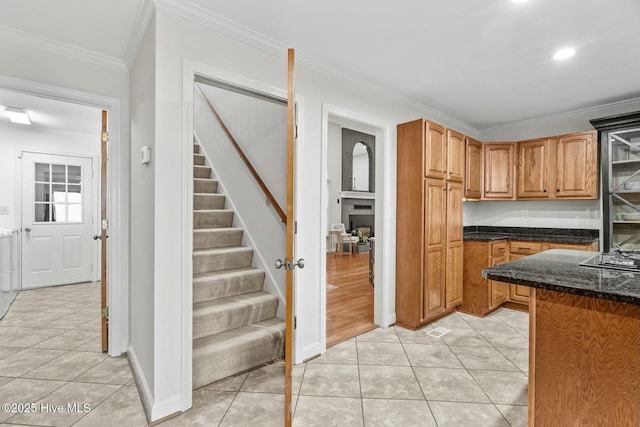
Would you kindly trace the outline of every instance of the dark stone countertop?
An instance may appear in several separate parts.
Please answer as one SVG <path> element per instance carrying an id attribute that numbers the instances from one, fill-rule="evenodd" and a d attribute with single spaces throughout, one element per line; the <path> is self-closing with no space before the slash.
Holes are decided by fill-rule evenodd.
<path id="1" fill-rule="evenodd" d="M 580 266 L 580 263 L 596 255 L 596 252 L 555 249 L 528 256 L 520 259 L 495 266 L 483 270 L 483 278 L 531 287 L 633 304 L 640 305 L 640 273 L 634 273 L 622 271 Z"/>
<path id="2" fill-rule="evenodd" d="M 501 240 L 540 241 L 557 243 L 590 244 L 599 240 L 599 234 L 598 230 L 584 229 L 564 229 L 542 228 L 518 227 L 468 226 L 464 228 L 463 240 L 490 241 Z"/>

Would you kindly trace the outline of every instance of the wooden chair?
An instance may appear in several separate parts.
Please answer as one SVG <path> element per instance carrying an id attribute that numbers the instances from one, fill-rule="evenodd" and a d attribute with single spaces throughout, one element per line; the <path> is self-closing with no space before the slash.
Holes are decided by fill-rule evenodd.
<path id="1" fill-rule="evenodd" d="M 341 223 L 337 224 L 332 224 L 330 232 L 331 238 L 331 244 L 333 244 L 334 238 L 335 235 L 337 241 L 335 255 L 344 254 L 344 245 L 349 245 L 349 253 L 354 254 L 358 250 L 358 246 L 359 238 L 350 234 L 346 233 L 346 230 L 344 224 Z"/>

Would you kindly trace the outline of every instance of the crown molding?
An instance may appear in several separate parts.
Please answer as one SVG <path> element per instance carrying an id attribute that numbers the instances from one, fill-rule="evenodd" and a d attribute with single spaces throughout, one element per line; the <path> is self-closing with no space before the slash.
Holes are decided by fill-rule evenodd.
<path id="1" fill-rule="evenodd" d="M 483 129 L 479 130 L 480 138 L 486 138 L 505 132 L 535 126 L 542 127 L 548 125 L 552 125 L 563 121 L 582 120 L 588 121 L 595 118 L 618 114 L 625 112 L 640 110 L 640 97 L 625 100 L 561 113 L 507 124 Z"/>
<path id="2" fill-rule="evenodd" d="M 129 71 L 121 59 L 69 44 L 42 37 L 10 27 L 0 25 L 0 39 L 32 48 L 63 56 L 123 72 Z"/>
<path id="3" fill-rule="evenodd" d="M 153 0 L 142 0 L 139 6 L 134 23 L 131 34 L 128 41 L 124 56 L 124 64 L 126 64 L 127 69 L 131 69 L 136 58 L 145 33 L 155 11 L 155 5 Z"/>
<path id="4" fill-rule="evenodd" d="M 371 93 L 405 108 L 415 111 L 420 115 L 463 133 L 472 137 L 477 137 L 479 130 L 459 120 L 447 115 L 424 104 L 381 85 L 366 80 L 361 76 L 340 69 L 303 52 L 296 49 L 296 61 L 298 65 L 308 68 L 355 88 Z M 156 6 L 191 21 L 202 25 L 225 35 L 274 55 L 285 58 L 288 46 L 251 29 L 215 14 L 208 10 L 192 3 L 188 0 L 154 0 Z"/>

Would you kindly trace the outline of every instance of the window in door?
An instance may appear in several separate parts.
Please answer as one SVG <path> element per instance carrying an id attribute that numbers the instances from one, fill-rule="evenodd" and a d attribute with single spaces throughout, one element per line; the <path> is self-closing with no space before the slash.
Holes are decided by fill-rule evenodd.
<path id="1" fill-rule="evenodd" d="M 35 222 L 44 223 L 48 222 L 69 223 L 82 223 L 82 166 L 44 163 L 35 163 Z"/>

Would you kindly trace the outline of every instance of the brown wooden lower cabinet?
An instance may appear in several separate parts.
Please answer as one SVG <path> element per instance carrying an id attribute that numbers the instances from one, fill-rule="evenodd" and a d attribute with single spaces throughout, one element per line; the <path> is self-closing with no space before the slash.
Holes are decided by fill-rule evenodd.
<path id="1" fill-rule="evenodd" d="M 531 288 L 529 374 L 529 426 L 585 426 L 601 427 L 640 426 L 640 306 L 540 289 Z"/>
<path id="2" fill-rule="evenodd" d="M 481 241 L 464 241 L 463 301 L 458 310 L 472 315 L 484 316 L 502 305 L 508 296 L 509 284 L 487 280 L 482 277 L 482 270 L 491 266 L 507 262 L 507 244 L 505 240 L 491 242 Z"/>
<path id="3" fill-rule="evenodd" d="M 566 249 L 595 251 L 599 248 L 597 242 L 592 244 L 570 244 L 533 241 L 510 241 L 506 240 L 490 241 L 480 241 L 469 240 L 464 241 L 463 302 L 458 308 L 459 311 L 483 317 L 503 305 L 520 310 L 528 310 L 530 299 L 530 287 L 488 280 L 482 277 L 482 270 L 492 266 L 522 258 L 532 254 L 551 249 Z"/>

